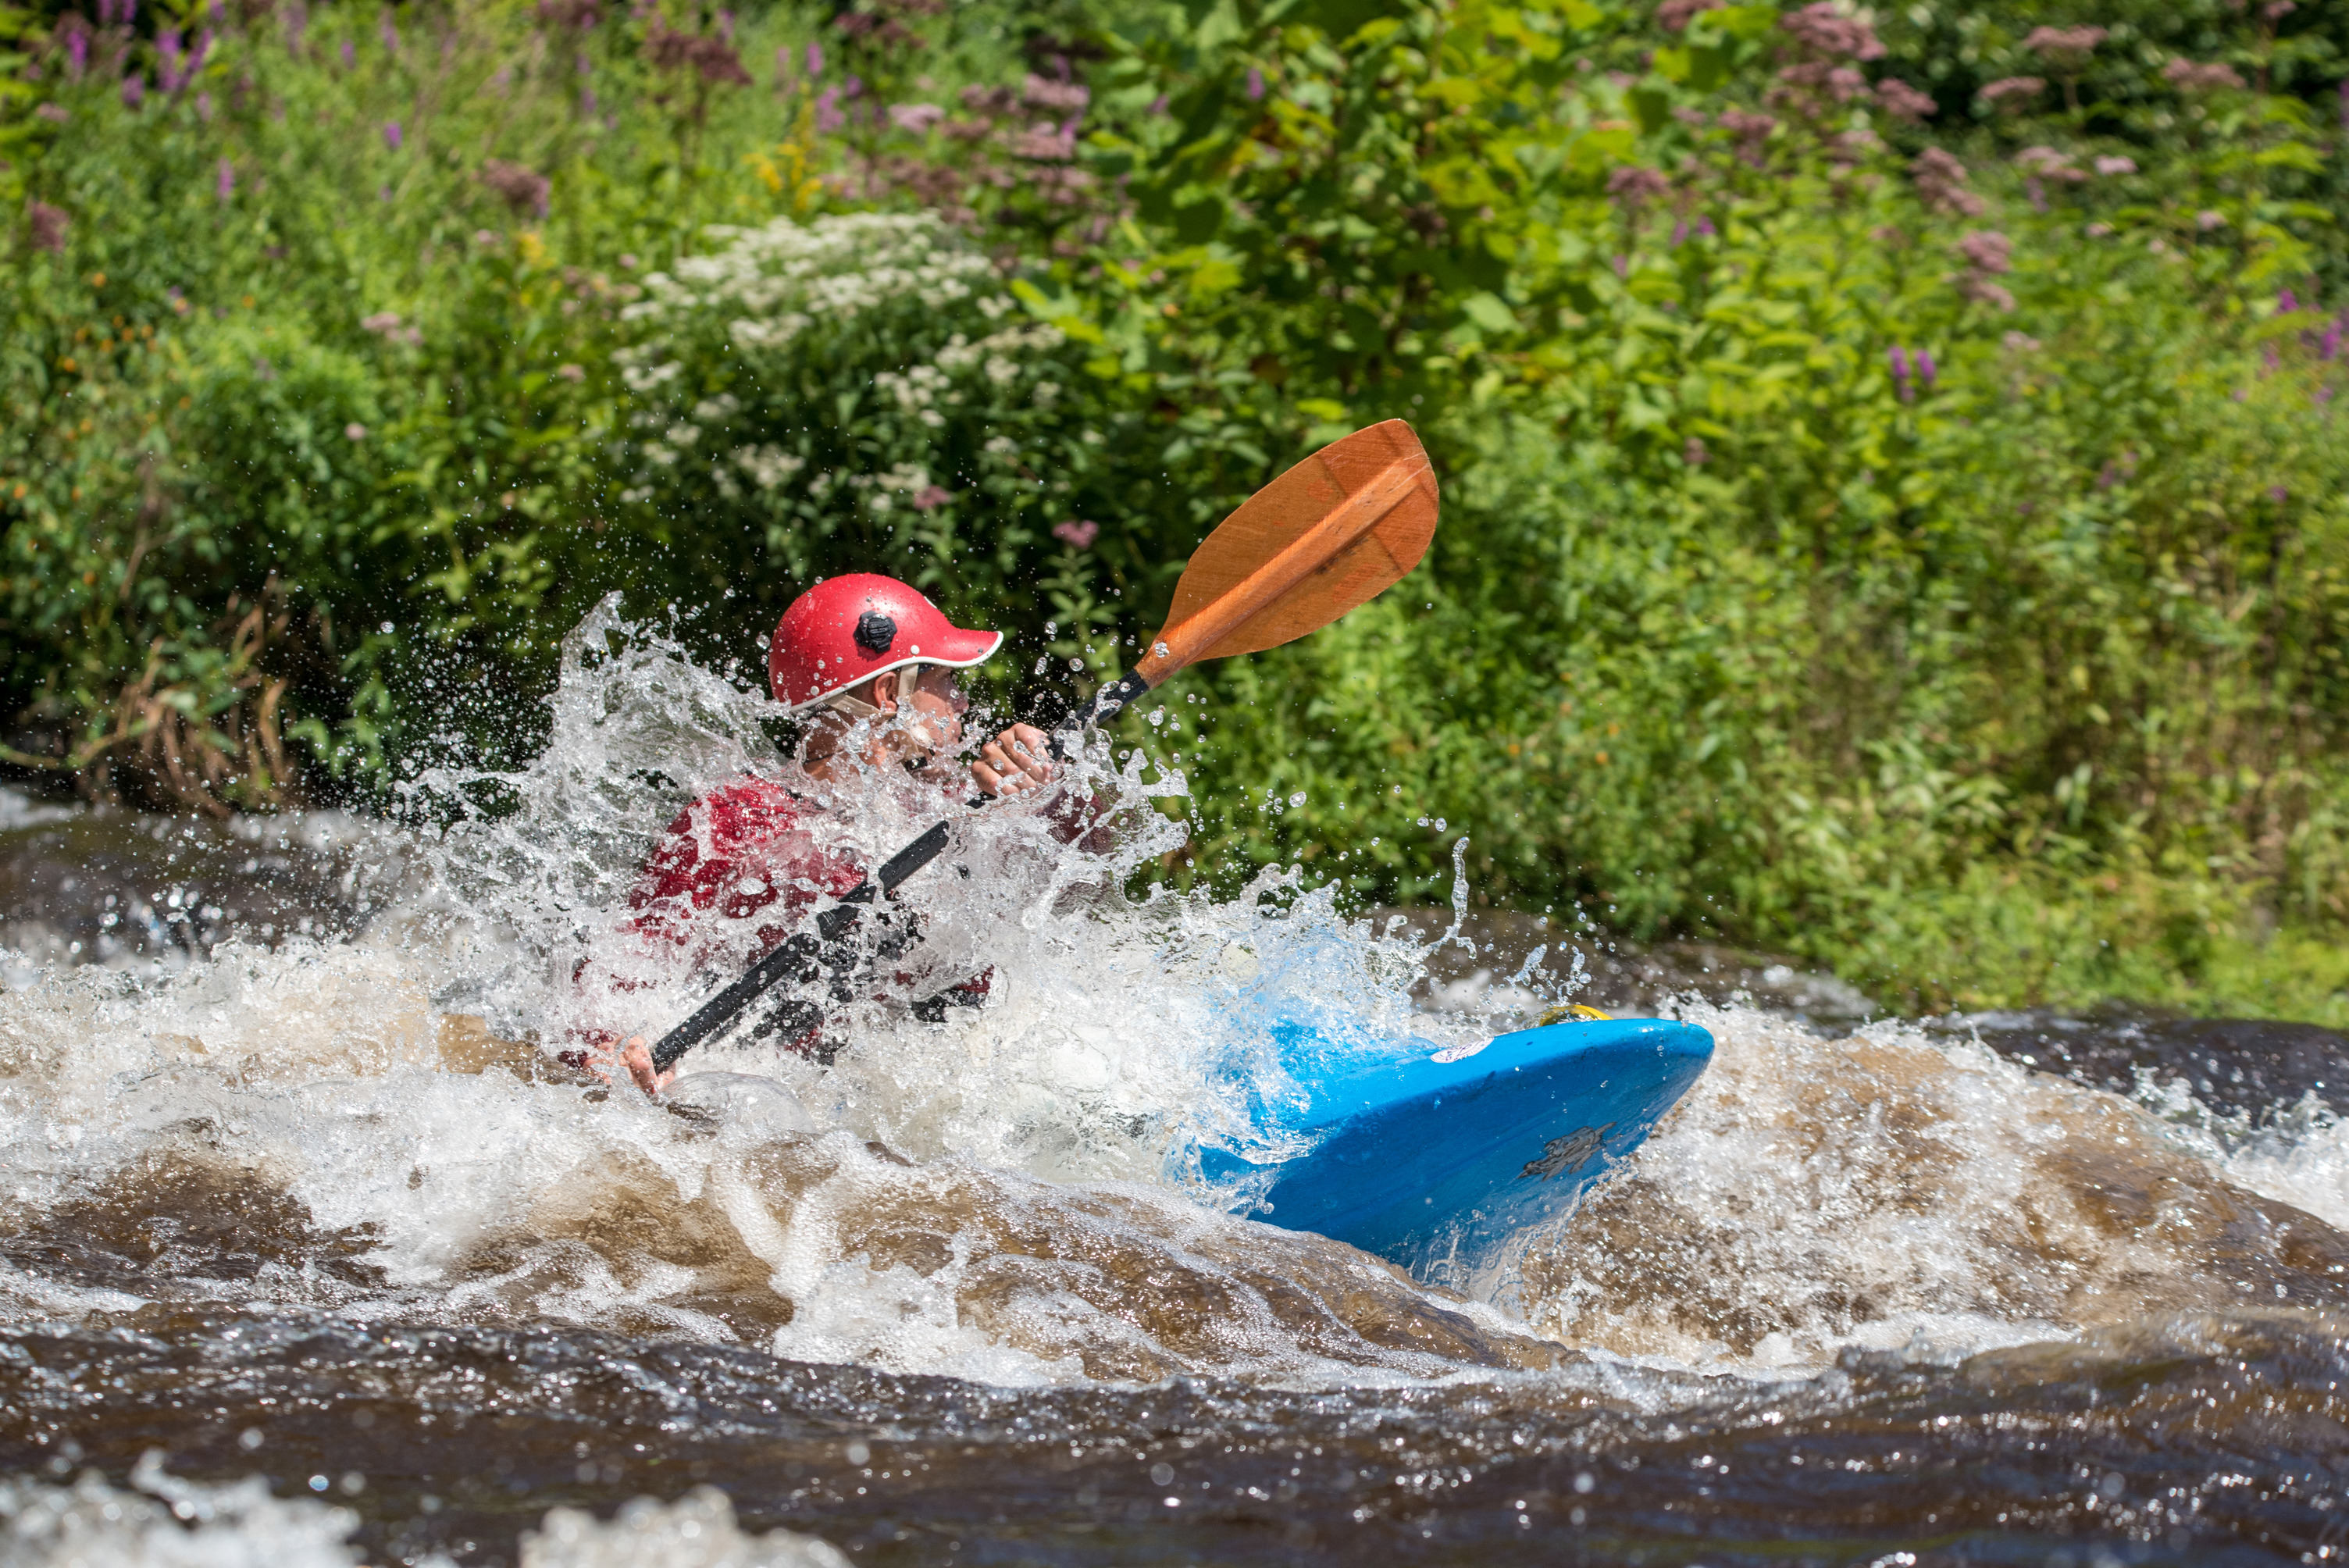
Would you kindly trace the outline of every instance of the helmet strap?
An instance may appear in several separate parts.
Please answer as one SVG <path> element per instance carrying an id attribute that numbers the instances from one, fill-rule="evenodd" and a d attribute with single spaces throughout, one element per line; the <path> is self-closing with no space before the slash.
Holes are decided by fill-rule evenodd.
<path id="1" fill-rule="evenodd" d="M 827 700 L 823 706 L 827 710 L 840 713 L 853 720 L 861 720 L 879 716 L 885 711 L 876 705 L 843 692 Z M 923 667 L 918 662 L 901 666 L 896 672 L 897 713 L 903 722 L 909 715 L 909 698 L 919 679 Z"/>

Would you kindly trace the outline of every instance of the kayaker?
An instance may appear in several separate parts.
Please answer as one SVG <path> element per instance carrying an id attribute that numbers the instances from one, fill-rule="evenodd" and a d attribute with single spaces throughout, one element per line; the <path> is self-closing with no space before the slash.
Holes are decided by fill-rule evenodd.
<path id="1" fill-rule="evenodd" d="M 849 809 L 897 804 L 909 822 L 970 798 L 1033 795 L 1057 779 L 1047 735 L 1031 725 L 1013 724 L 982 743 L 968 763 L 957 761 L 967 706 L 956 672 L 983 664 L 1001 647 L 1002 634 L 957 627 L 916 589 L 885 575 L 860 573 L 829 579 L 799 596 L 780 618 L 768 654 L 774 698 L 807 721 L 794 779 L 749 775 L 705 794 L 679 813 L 650 852 L 628 901 L 630 930 L 658 956 L 674 947 L 685 964 L 743 965 L 788 939 L 819 899 L 850 891 L 869 869 L 842 841 Z M 646 1037 L 584 1027 L 574 1034 L 587 1048 L 575 1058 L 608 1078 L 623 1068 L 647 1093 L 657 1093 L 675 1074 L 656 1072 Z M 1095 802 L 1058 798 L 1041 802 L 1057 839 L 1072 841 L 1099 821 Z M 915 1013 L 936 1020 L 949 1007 L 984 1001 L 991 972 L 984 972 L 916 1003 Z M 582 971 L 582 984 L 600 987 L 619 1006 L 640 983 Z M 784 1046 L 827 1061 L 831 1049 L 812 1028 Z M 754 923 L 755 943 L 745 945 L 738 922 Z"/>

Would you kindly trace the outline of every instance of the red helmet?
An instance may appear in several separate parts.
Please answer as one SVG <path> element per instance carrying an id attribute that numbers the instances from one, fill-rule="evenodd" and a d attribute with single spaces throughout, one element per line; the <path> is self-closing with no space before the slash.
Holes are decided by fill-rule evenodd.
<path id="1" fill-rule="evenodd" d="M 770 680 L 776 699 L 796 711 L 815 706 L 881 674 L 914 665 L 936 664 L 957 668 L 974 666 L 989 658 L 1001 645 L 1002 634 L 956 628 L 928 599 L 905 583 L 879 574 L 855 573 L 825 580 L 795 599 L 779 620 L 770 651 Z"/>

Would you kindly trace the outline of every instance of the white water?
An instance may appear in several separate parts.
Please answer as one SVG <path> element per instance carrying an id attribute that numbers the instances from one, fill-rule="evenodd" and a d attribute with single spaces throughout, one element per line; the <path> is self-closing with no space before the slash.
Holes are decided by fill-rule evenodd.
<path id="1" fill-rule="evenodd" d="M 1127 872 L 1182 841 L 1152 804 L 1183 784 L 1095 753 L 1087 781 L 1123 803 L 1127 838 L 1106 857 L 1058 852 L 1034 814 L 1008 802 L 970 817 L 954 851 L 907 887 L 933 921 L 921 961 L 937 985 L 992 965 L 989 1005 L 928 1026 L 882 1002 L 849 1009 L 850 1050 L 830 1070 L 761 1046 L 697 1051 L 675 1095 L 722 1111 L 699 1120 L 542 1071 L 573 1028 L 658 1029 L 700 999 L 688 978 L 648 960 L 620 918 L 644 851 L 683 800 L 742 773 L 784 767 L 761 727 L 771 708 L 605 607 L 571 639 L 549 748 L 523 773 L 428 776 L 416 799 L 505 803 L 428 841 L 403 900 L 349 941 L 225 947 L 172 975 L 47 968 L 0 994 L 0 1170 L 20 1227 L 77 1202 L 105 1210 L 256 1186 L 300 1204 L 316 1233 L 244 1279 L 188 1268 L 98 1289 L 18 1271 L 0 1276 L 0 1305 L 16 1323 L 84 1321 L 161 1296 L 324 1306 L 361 1317 L 578 1324 L 1009 1384 L 1159 1377 L 1191 1369 L 1307 1386 L 1452 1376 L 1459 1364 L 1400 1327 L 1431 1298 L 1343 1247 L 1228 1219 L 1196 1174 L 1199 1146 L 1265 1147 L 1252 1102 L 1295 1095 L 1268 1025 L 1305 1017 L 1342 1057 L 1469 1048 L 1542 1000 L 1525 979 L 1429 1012 L 1410 1002 L 1429 950 L 1346 918 L 1293 872 L 1267 872 L 1237 901 L 1122 895 Z M 1822 1364 L 1851 1344 L 1937 1357 L 2072 1333 L 2160 1305 L 2234 1301 L 2228 1182 L 2328 1217 L 2349 1215 L 2349 1148 L 2323 1116 L 2233 1140 L 1893 1024 L 1834 1042 L 1758 1009 L 1687 1006 L 1720 1045 L 1714 1067 L 1625 1174 L 1559 1233 L 1535 1240 L 1496 1305 L 1443 1306 L 1505 1346 L 1541 1336 L 1603 1359 L 1765 1377 Z M 927 825 L 930 809 L 882 789 L 849 803 L 848 839 L 877 860 Z M 2113 1179 L 2167 1185 L 2150 1220 L 2096 1195 Z M 337 1234 L 379 1273 L 368 1282 L 318 1265 Z M 644 983 L 623 995 L 573 983 L 581 963 Z M 298 1537 L 307 1515 L 254 1512 L 243 1529 Z"/>
<path id="2" fill-rule="evenodd" d="M 0 1562 L 19 1568 L 357 1568 L 364 1560 L 346 1542 L 359 1522 L 351 1511 L 305 1497 L 274 1499 L 267 1480 L 257 1476 L 226 1485 L 208 1485 L 171 1476 L 151 1451 L 122 1489 L 88 1471 L 69 1486 L 0 1480 Z M 740 1530 L 727 1497 L 703 1487 L 667 1505 L 639 1499 L 607 1523 L 576 1509 L 554 1508 L 522 1542 L 520 1568 L 844 1568 L 849 1559 L 819 1539 L 781 1530 L 761 1534 Z M 420 1560 L 418 1568 L 446 1568 L 450 1559 L 434 1553 Z"/>

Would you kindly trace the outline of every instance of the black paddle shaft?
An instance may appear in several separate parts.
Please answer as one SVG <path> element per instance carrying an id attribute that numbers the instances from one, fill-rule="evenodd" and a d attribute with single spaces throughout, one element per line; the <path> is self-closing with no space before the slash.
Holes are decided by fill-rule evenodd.
<path id="1" fill-rule="evenodd" d="M 797 934 L 770 952 L 654 1045 L 651 1057 L 657 1070 L 667 1071 L 691 1047 L 728 1026 L 747 1006 L 778 985 L 803 985 L 822 973 L 823 950 L 854 926 L 864 905 L 889 892 L 942 852 L 949 840 L 949 824 L 942 820 L 922 834 L 816 918 L 816 932 Z M 1050 748 L 1056 758 L 1066 757 L 1067 743 L 1089 726 L 1111 718 L 1150 691 L 1150 684 L 1131 671 L 1117 681 L 1102 686 L 1053 731 Z M 776 1027 L 794 1037 L 821 1023 L 822 1012 L 814 1004 L 800 998 L 774 1021 Z"/>
<path id="2" fill-rule="evenodd" d="M 651 1057 L 657 1069 L 666 1071 L 693 1046 L 727 1026 L 744 1008 L 778 984 L 803 984 L 821 974 L 823 948 L 836 941 L 857 923 L 863 906 L 894 889 L 945 850 L 949 839 L 949 823 L 939 821 L 816 917 L 816 932 L 797 934 L 760 959 L 747 972 L 704 1004 L 654 1047 Z M 793 1009 L 806 1011 L 802 1030 L 820 1021 L 820 1010 L 802 1000 Z M 784 1020 L 781 1026 L 790 1027 L 794 1020 Z"/>

